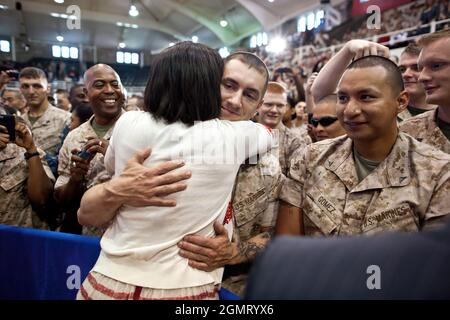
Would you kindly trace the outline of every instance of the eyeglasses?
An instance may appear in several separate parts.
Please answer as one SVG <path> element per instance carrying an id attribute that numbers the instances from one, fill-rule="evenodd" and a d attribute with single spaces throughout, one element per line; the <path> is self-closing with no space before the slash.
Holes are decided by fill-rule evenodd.
<path id="1" fill-rule="evenodd" d="M 315 127 L 317 127 L 319 124 L 325 127 L 329 126 L 338 120 L 338 118 L 337 117 L 333 117 L 327 116 L 319 119 L 317 119 L 311 118 L 311 124 Z"/>

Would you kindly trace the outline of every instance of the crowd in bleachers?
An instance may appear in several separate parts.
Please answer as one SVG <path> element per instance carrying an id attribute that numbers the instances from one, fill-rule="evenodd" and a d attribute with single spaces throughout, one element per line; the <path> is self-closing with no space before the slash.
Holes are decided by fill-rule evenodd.
<path id="1" fill-rule="evenodd" d="M 366 26 L 367 16 L 351 17 L 350 13 L 341 12 L 343 17 L 348 17 L 348 20 L 328 31 L 324 29 L 323 23 L 317 28 L 303 32 L 299 32 L 287 36 L 288 48 L 280 54 L 267 53 L 264 47 L 259 47 L 251 50 L 263 58 L 271 71 L 284 66 L 301 66 L 308 74 L 318 71 L 318 67 L 330 58 L 342 44 L 352 39 L 367 39 L 388 45 L 400 43 L 404 47 L 403 39 L 429 32 L 430 28 L 418 28 L 421 26 L 437 21 L 450 19 L 449 8 L 450 4 L 449 0 L 424 0 L 415 1 L 405 5 L 387 10 L 382 12 L 380 28 L 370 29 Z M 437 30 L 450 28 L 450 22 L 437 25 Z M 299 52 L 302 47 L 306 48 L 305 52 Z M 408 28 L 413 30 L 401 31 Z M 346 10 L 352 10 L 349 6 Z"/>
<path id="2" fill-rule="evenodd" d="M 117 235 L 123 221 L 114 220 L 118 210 L 147 206 L 170 207 L 174 203 L 164 202 L 165 196 L 185 189 L 175 184 L 191 177 L 178 175 L 177 181 L 163 180 L 169 170 L 160 163 L 153 163 L 151 168 L 142 165 L 150 153 L 129 154 L 130 162 L 120 158 L 122 171 L 113 178 L 111 173 L 119 167 L 114 160 L 107 161 L 107 152 L 119 152 L 114 129 L 119 120 L 134 118 L 129 127 L 121 127 L 123 135 L 129 134 L 148 112 L 155 117 L 154 125 L 159 128 L 181 122 L 184 128 L 199 120 L 188 113 L 192 98 L 201 103 L 199 95 L 216 102 L 220 99 L 220 119 L 231 121 L 252 120 L 278 132 L 277 153 L 258 154 L 257 162 L 241 165 L 221 225 L 214 225 L 215 238 L 186 237 L 172 246 L 181 247 L 180 256 L 189 260 L 189 267 L 209 272 L 226 266 L 222 286 L 242 296 L 250 264 L 264 249 L 274 233 L 315 236 L 374 234 L 386 231 L 416 231 L 445 224 L 450 210 L 448 195 L 450 191 L 450 68 L 450 43 L 449 24 L 443 25 L 434 33 L 420 25 L 449 18 L 448 1 L 428 1 L 384 11 L 382 29 L 372 30 L 353 23 L 338 36 L 332 30 L 291 37 L 293 45 L 280 55 L 270 55 L 261 48 L 255 49 L 256 55 L 250 53 L 232 54 L 223 63 L 223 80 L 217 79 L 217 98 L 210 92 L 189 92 L 195 85 L 175 87 L 167 84 L 175 78 L 164 79 L 150 66 L 145 67 L 88 63 L 80 67 L 78 63 L 35 58 L 28 65 L 14 64 L 20 71 L 15 87 L 7 72 L 0 73 L 1 106 L 0 147 L 0 223 L 101 237 L 106 230 Z M 392 61 L 383 37 L 372 42 L 352 39 L 367 38 L 415 26 L 417 38 L 409 43 L 396 64 Z M 114 284 L 101 266 L 86 281 Z M 91 293 L 81 290 L 78 298 L 107 297 L 109 292 L 101 292 L 92 285 Z M 48 95 L 48 84 L 54 81 L 67 81 L 70 86 L 53 89 L 55 95 Z M 146 91 L 128 95 L 125 87 L 147 83 Z M 203 290 L 214 290 L 209 297 L 216 298 L 217 285 L 197 291 L 196 297 L 205 297 Z M 132 295 L 143 287 L 130 280 Z M 177 101 L 178 96 L 188 97 L 175 108 L 170 99 Z M 231 221 L 234 226 L 233 238 L 224 227 Z M 152 182 L 141 186 L 142 176 Z M 300 54 L 299 47 L 312 45 Z M 183 45 L 177 44 L 168 52 L 173 52 Z M 204 111 L 195 109 L 198 118 Z M 321 49 L 342 44 L 339 48 Z M 152 66 L 158 66 L 159 60 L 155 59 Z M 181 291 L 168 294 L 182 295 Z"/>

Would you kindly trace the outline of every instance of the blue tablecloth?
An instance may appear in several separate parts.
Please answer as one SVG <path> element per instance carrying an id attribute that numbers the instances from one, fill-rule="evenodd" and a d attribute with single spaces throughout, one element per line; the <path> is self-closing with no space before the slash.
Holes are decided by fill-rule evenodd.
<path id="1" fill-rule="evenodd" d="M 0 225 L 0 299 L 62 300 L 75 300 L 77 279 L 82 282 L 95 263 L 100 252 L 99 239 L 94 237 L 90 237 L 61 233 Z M 225 289 L 221 289 L 220 298 L 226 300 L 235 300 L 239 298 Z"/>

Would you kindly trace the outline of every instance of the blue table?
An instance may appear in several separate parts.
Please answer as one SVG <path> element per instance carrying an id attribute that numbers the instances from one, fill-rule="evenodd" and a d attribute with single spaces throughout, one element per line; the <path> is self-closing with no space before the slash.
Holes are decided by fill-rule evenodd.
<path id="1" fill-rule="evenodd" d="M 0 299 L 51 300 L 74 300 L 76 295 L 78 284 L 82 282 L 97 260 L 100 251 L 99 238 L 82 236 L 62 233 L 0 225 Z M 237 300 L 239 297 L 222 288 L 219 294 L 221 300 Z"/>

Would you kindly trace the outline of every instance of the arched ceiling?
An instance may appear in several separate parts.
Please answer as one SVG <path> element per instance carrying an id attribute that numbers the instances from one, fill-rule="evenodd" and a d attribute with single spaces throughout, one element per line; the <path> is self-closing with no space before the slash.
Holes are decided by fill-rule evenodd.
<path id="1" fill-rule="evenodd" d="M 0 10 L 0 36 L 23 36 L 31 41 L 56 42 L 56 35 L 61 34 L 67 43 L 79 44 L 102 47 L 116 47 L 119 42 L 125 42 L 128 48 L 135 50 L 143 50 L 158 51 L 168 46 L 170 42 L 189 39 L 195 35 L 199 37 L 199 41 L 216 48 L 234 45 L 244 38 L 261 30 L 269 30 L 309 9 L 319 5 L 320 0 L 275 0 L 271 3 L 267 0 L 122 0 L 92 0 L 64 1 L 63 5 L 50 0 L 19 1 L 23 10 L 17 11 L 14 0 L 0 0 L 0 4 L 9 8 Z M 52 13 L 65 14 L 68 6 L 74 4 L 79 6 L 81 14 L 81 30 L 71 30 L 67 28 L 65 19 L 52 16 Z M 128 13 L 131 4 L 135 5 L 140 14 L 136 17 L 131 17 Z M 227 20 L 228 26 L 224 28 L 219 24 L 222 19 Z"/>

